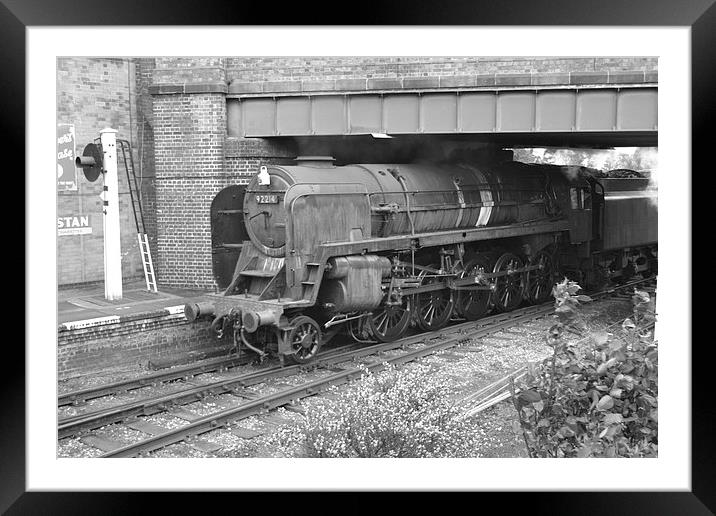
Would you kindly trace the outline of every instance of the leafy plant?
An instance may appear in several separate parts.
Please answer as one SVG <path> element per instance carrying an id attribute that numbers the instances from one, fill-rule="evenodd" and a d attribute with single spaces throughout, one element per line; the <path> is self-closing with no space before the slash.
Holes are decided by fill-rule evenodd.
<path id="1" fill-rule="evenodd" d="M 658 445 L 658 362 L 657 345 L 649 328 L 654 319 L 649 293 L 636 291 L 633 297 L 633 317 L 623 320 L 619 335 L 602 331 L 589 334 L 593 347 L 585 353 L 579 353 L 575 346 L 565 340 L 565 331 L 576 328 L 586 329 L 579 311 L 580 302 L 588 301 L 590 297 L 575 295 L 581 286 L 566 279 L 553 288 L 557 321 L 550 329 L 545 342 L 553 348 L 553 355 L 539 364 L 530 366 L 528 373 L 519 386 L 513 385 L 513 402 L 518 414 L 520 426 L 530 457 L 656 457 Z"/>
<path id="2" fill-rule="evenodd" d="M 334 389 L 328 398 L 317 399 L 316 404 L 307 411 L 305 421 L 298 434 L 291 438 L 301 449 L 301 455 L 309 457 L 379 457 L 388 458 L 411 457 L 459 457 L 474 456 L 476 447 L 473 431 L 468 422 L 457 417 L 460 413 L 450 400 L 451 393 L 448 382 L 428 366 L 418 364 L 398 371 L 393 365 L 378 373 L 366 372 L 362 379 L 341 390 Z"/>

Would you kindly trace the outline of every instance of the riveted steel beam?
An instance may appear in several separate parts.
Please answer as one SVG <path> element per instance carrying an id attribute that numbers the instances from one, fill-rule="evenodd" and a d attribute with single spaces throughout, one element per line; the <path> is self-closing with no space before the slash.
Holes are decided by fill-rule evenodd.
<path id="1" fill-rule="evenodd" d="M 229 134 L 235 136 L 267 138 L 289 136 L 343 136 L 381 133 L 391 135 L 437 134 L 448 135 L 472 134 L 495 135 L 524 134 L 582 135 L 595 134 L 625 134 L 656 135 L 658 128 L 658 88 L 653 85 L 606 85 L 602 87 L 588 86 L 578 87 L 467 89 L 431 91 L 394 91 L 338 94 L 334 93 L 299 93 L 241 96 L 227 99 Z"/>

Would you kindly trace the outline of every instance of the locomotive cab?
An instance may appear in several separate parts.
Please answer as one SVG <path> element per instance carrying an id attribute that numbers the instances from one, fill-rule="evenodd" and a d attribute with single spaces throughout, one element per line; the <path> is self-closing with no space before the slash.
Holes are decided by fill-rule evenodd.
<path id="1" fill-rule="evenodd" d="M 584 244 L 585 252 L 589 253 L 589 243 L 593 236 L 593 186 L 581 173 L 577 173 L 577 175 L 569 178 L 568 186 L 569 200 L 567 204 L 568 217 L 571 223 L 569 232 L 570 242 L 573 244 Z M 570 167 L 566 167 L 567 172 L 571 173 Z"/>

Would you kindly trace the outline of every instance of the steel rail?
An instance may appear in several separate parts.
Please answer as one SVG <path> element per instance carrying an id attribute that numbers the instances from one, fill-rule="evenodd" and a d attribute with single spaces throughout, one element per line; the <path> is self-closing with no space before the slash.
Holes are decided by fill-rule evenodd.
<path id="1" fill-rule="evenodd" d="M 257 357 L 247 354 L 241 357 L 223 357 L 210 360 L 201 364 L 196 364 L 185 366 L 167 371 L 149 374 L 138 378 L 117 381 L 99 386 L 68 392 L 58 396 L 58 407 L 77 404 L 93 399 L 113 394 L 121 393 L 182 379 L 186 380 L 192 377 L 202 374 L 250 364 Z"/>
<path id="2" fill-rule="evenodd" d="M 447 334 L 455 332 L 462 333 L 494 324 L 499 322 L 512 320 L 523 315 L 532 315 L 532 318 L 537 318 L 541 315 L 551 313 L 554 308 L 553 300 L 537 305 L 532 305 L 507 312 L 503 312 L 481 318 L 475 321 L 469 321 L 456 324 L 431 332 L 426 332 L 411 336 L 392 342 L 372 345 L 347 353 L 343 356 L 339 355 L 328 357 L 322 360 L 319 355 L 319 366 L 338 363 L 343 360 L 349 360 L 357 357 L 404 347 L 436 338 L 443 337 Z M 619 285 L 599 292 L 585 294 L 596 300 L 622 290 L 647 282 L 653 281 L 653 277 L 634 281 L 623 285 Z M 472 338 L 468 334 L 465 338 Z"/>
<path id="3" fill-rule="evenodd" d="M 476 321 L 468 321 L 430 332 L 416 334 L 396 341 L 371 345 L 349 353 L 328 357 L 322 361 L 321 365 L 335 364 L 364 356 L 393 350 L 417 344 L 428 342 L 435 339 L 448 337 L 454 333 L 459 334 L 459 339 L 473 339 L 473 335 L 466 332 L 484 330 L 488 332 L 493 328 L 497 331 L 502 331 L 502 327 L 494 326 L 506 322 L 513 322 L 524 317 L 530 320 L 537 318 L 553 311 L 552 303 L 546 303 L 539 305 L 535 305 L 512 311 L 498 314 L 482 318 Z"/>
<path id="4" fill-rule="evenodd" d="M 72 436 L 81 432 L 120 422 L 134 416 L 155 414 L 167 410 L 172 407 L 202 400 L 208 396 L 234 392 L 243 387 L 263 382 L 267 379 L 290 375 L 299 372 L 299 366 L 276 367 L 261 371 L 249 373 L 230 379 L 180 390 L 180 391 L 149 399 L 143 399 L 85 414 L 63 418 L 58 421 L 58 439 Z"/>
<path id="5" fill-rule="evenodd" d="M 392 342 L 363 346 L 356 350 L 339 351 L 319 356 L 315 363 L 306 365 L 278 366 L 248 373 L 229 379 L 184 389 L 153 398 L 147 398 L 100 410 L 63 418 L 58 421 L 58 439 L 69 437 L 81 432 L 120 422 L 131 417 L 156 414 L 169 408 L 202 400 L 208 396 L 236 392 L 239 388 L 260 383 L 270 379 L 284 377 L 310 369 L 328 368 L 332 365 L 369 355 L 405 347 L 438 338 L 444 338 L 455 332 L 465 338 L 464 332 L 508 321 L 513 321 L 523 316 L 527 316 L 531 319 L 552 311 L 552 303 L 544 303 L 486 317 L 478 320 L 458 324 L 429 333 L 422 333 Z"/>
<path id="6" fill-rule="evenodd" d="M 161 372 L 145 375 L 139 378 L 122 380 L 94 387 L 68 392 L 58 396 L 58 407 L 84 402 L 88 400 L 122 392 L 127 392 L 133 390 L 179 379 L 184 379 L 201 374 L 248 364 L 254 358 L 248 355 L 241 358 L 237 357 L 227 358 L 223 357 L 209 361 L 199 365 L 192 365 Z"/>
<path id="7" fill-rule="evenodd" d="M 512 381 L 516 380 L 526 375 L 525 366 L 522 366 L 511 373 L 507 376 L 481 389 L 475 393 L 465 397 L 459 400 L 459 404 L 464 405 L 477 398 L 479 399 L 478 404 L 466 410 L 461 416 L 462 419 L 468 418 L 496 404 L 511 398 L 513 394 L 507 391 Z M 653 329 L 655 323 L 651 322 L 642 329 L 647 330 Z"/>
<path id="8" fill-rule="evenodd" d="M 132 457 L 144 452 L 156 450 L 226 425 L 234 421 L 257 415 L 286 404 L 293 403 L 297 400 L 317 394 L 329 386 L 340 385 L 363 375 L 365 370 L 380 371 L 388 364 L 403 364 L 432 354 L 437 351 L 451 347 L 466 339 L 465 335 L 459 334 L 432 344 L 392 357 L 364 365 L 364 368 L 354 367 L 343 370 L 327 377 L 289 388 L 233 408 L 216 412 L 200 418 L 182 427 L 171 430 L 101 455 L 102 458 L 117 457 Z M 493 325 L 477 330 L 474 334 L 470 335 L 470 339 L 478 338 L 535 318 L 540 312 L 534 312 L 497 322 Z"/>
<path id="9" fill-rule="evenodd" d="M 432 332 L 419 334 L 392 342 L 363 347 L 357 350 L 339 351 L 320 357 L 316 364 L 271 368 L 264 371 L 254 372 L 231 379 L 183 390 L 150 400 L 143 400 L 89 414 L 85 414 L 61 420 L 59 428 L 59 438 L 66 437 L 84 430 L 96 428 L 121 421 L 133 416 L 153 414 L 167 409 L 167 407 L 200 400 L 211 394 L 235 393 L 237 388 L 262 382 L 268 379 L 286 376 L 310 368 L 325 368 L 333 364 L 355 359 L 364 356 L 401 348 L 420 343 L 426 343 L 437 338 L 441 338 L 451 345 L 456 341 L 475 338 L 497 332 L 521 322 L 532 320 L 553 311 L 553 303 L 547 302 L 540 305 L 530 306 L 510 312 L 496 314 L 473 321 L 458 324 Z M 595 299 L 652 280 L 648 278 L 622 285 L 591 295 Z M 428 345 L 425 349 L 429 349 L 435 351 L 435 345 Z M 465 331 L 477 332 L 466 336 Z M 458 333 L 453 338 L 448 335 Z M 236 410 L 242 406 L 230 410 Z"/>
<path id="10" fill-rule="evenodd" d="M 228 379 L 183 389 L 156 397 L 142 399 L 95 411 L 59 419 L 58 424 L 58 440 L 81 432 L 120 422 L 129 418 L 142 415 L 150 415 L 165 411 L 173 407 L 199 401 L 209 396 L 231 393 L 241 395 L 239 389 L 247 386 L 261 383 L 269 379 L 284 377 L 300 372 L 306 369 L 305 365 L 299 364 L 285 367 L 277 366 L 247 373 Z M 325 359 L 329 359 L 335 355 L 342 356 L 351 352 L 338 350 L 326 354 Z M 321 368 L 321 362 L 316 365 Z"/>
<path id="11" fill-rule="evenodd" d="M 551 302 L 539 305 L 533 305 L 505 313 L 501 313 L 485 317 L 478 320 L 460 323 L 432 332 L 422 333 L 391 342 L 362 346 L 356 350 L 328 352 L 318 357 L 316 363 L 284 367 L 278 366 L 258 372 L 252 372 L 232 379 L 215 382 L 174 392 L 157 398 L 148 398 L 101 410 L 60 419 L 58 423 L 59 438 L 67 437 L 75 433 L 118 422 L 127 417 L 138 415 L 149 415 L 159 411 L 156 407 L 168 404 L 177 405 L 191 403 L 211 394 L 232 392 L 231 385 L 238 384 L 242 386 L 255 384 L 271 378 L 274 373 L 277 378 L 305 370 L 327 367 L 333 364 L 372 354 L 404 347 L 455 332 L 462 332 L 517 317 L 524 314 L 548 313 L 551 309 Z M 115 383 L 96 389 L 87 389 L 86 392 L 91 394 L 107 391 L 107 395 L 128 388 L 118 389 L 127 385 L 137 388 L 146 387 L 158 383 L 192 376 L 192 372 L 198 374 L 218 369 L 221 364 L 221 360 L 203 367 L 193 367 L 157 375 L 151 375 L 138 379 Z M 101 397 L 101 393 L 92 397 Z"/>
<path id="12" fill-rule="evenodd" d="M 527 322 L 553 311 L 552 302 L 544 304 L 460 324 L 450 327 L 450 333 L 458 333 L 453 336 L 448 336 L 440 330 L 421 334 L 394 342 L 375 345 L 352 352 L 346 352 L 330 358 L 325 363 L 336 363 L 360 356 L 394 349 L 412 344 L 440 338 L 444 340 L 409 352 L 365 365 L 361 368 L 354 367 L 340 371 L 330 376 L 287 389 L 278 392 L 233 408 L 212 413 L 184 426 L 123 447 L 106 453 L 100 457 L 132 457 L 144 452 L 156 450 L 217 428 L 226 426 L 235 421 L 266 412 L 272 409 L 319 393 L 328 386 L 343 384 L 363 374 L 364 369 L 381 370 L 389 363 L 401 364 L 415 360 L 453 346 L 467 339 L 471 340 L 504 330 L 522 322 Z M 651 279 L 643 279 L 589 295 L 593 300 L 648 281 Z M 481 326 L 467 336 L 461 331 L 472 327 Z"/>

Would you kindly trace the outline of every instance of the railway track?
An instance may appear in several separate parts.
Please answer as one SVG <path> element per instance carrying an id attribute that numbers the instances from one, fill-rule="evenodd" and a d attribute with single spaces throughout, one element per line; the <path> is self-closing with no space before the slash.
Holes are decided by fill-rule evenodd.
<path id="1" fill-rule="evenodd" d="M 356 346 L 346 346 L 335 351 L 322 354 L 317 361 L 309 366 L 297 365 L 283 367 L 277 366 L 238 375 L 232 378 L 197 386 L 190 386 L 174 392 L 150 398 L 138 400 L 108 408 L 63 418 L 58 421 L 58 437 L 63 438 L 110 424 L 120 422 L 131 417 L 152 415 L 182 405 L 202 400 L 213 395 L 232 394 L 238 397 L 252 397 L 244 388 L 259 384 L 269 380 L 289 376 L 311 369 L 329 369 L 336 364 L 417 344 L 436 338 L 445 338 L 453 334 L 464 337 L 468 331 L 483 330 L 483 335 L 502 330 L 507 324 L 512 325 L 551 312 L 551 304 L 545 304 L 481 319 L 477 321 L 457 325 L 435 332 L 419 334 L 393 342 L 362 346 L 357 349 L 348 349 Z"/>
<path id="2" fill-rule="evenodd" d="M 186 382 L 199 375 L 214 372 L 223 373 L 233 368 L 251 364 L 255 359 L 254 355 L 245 354 L 241 356 L 222 357 L 208 360 L 200 364 L 193 364 L 155 373 L 147 374 L 140 377 L 117 381 L 90 388 L 76 390 L 58 395 L 58 407 L 69 406 L 79 406 L 91 400 L 107 396 L 121 394 L 149 387 L 156 387 L 161 384 L 181 380 Z M 356 347 L 356 345 L 341 346 L 340 350 L 346 347 Z M 334 351 L 326 351 L 328 355 Z"/>
<path id="3" fill-rule="evenodd" d="M 98 387 L 77 390 L 58 395 L 58 407 L 83 404 L 89 400 L 115 394 L 119 394 L 180 379 L 186 380 L 203 373 L 226 370 L 237 366 L 249 364 L 251 357 L 247 356 L 213 359 L 199 365 L 194 364 L 156 373 L 145 375 L 139 378 L 123 380 L 102 385 Z"/>
<path id="4" fill-rule="evenodd" d="M 213 395 L 232 394 L 238 397 L 249 398 L 253 396 L 245 387 L 262 383 L 270 379 L 275 379 L 300 373 L 308 368 L 302 365 L 295 365 L 286 367 L 276 366 L 257 371 L 236 375 L 232 378 L 227 379 L 196 386 L 191 384 L 177 391 L 154 397 L 142 399 L 99 410 L 58 419 L 58 437 L 63 438 L 110 424 L 120 422 L 131 417 L 152 415 L 179 406 L 204 399 Z M 315 367 L 321 367 L 338 357 L 343 357 L 357 346 L 349 345 L 327 353 Z M 186 377 L 171 375 L 174 379 Z M 152 383 L 143 382 L 142 387 Z M 208 370 L 219 370 L 216 366 Z"/>
<path id="5" fill-rule="evenodd" d="M 197 386 L 192 386 L 176 392 L 93 412 L 61 419 L 58 426 L 58 437 L 64 438 L 108 425 L 155 414 L 213 396 L 228 394 L 241 401 L 237 405 L 203 416 L 198 416 L 187 424 L 175 429 L 167 429 L 147 439 L 106 452 L 101 457 L 128 457 L 150 452 L 249 417 L 265 413 L 282 405 L 293 405 L 300 399 L 317 394 L 332 386 L 346 383 L 361 376 L 365 369 L 379 371 L 391 363 L 398 364 L 406 363 L 451 347 L 543 317 L 553 312 L 553 303 L 549 302 L 450 326 L 437 331 L 410 336 L 394 342 L 362 346 L 357 349 L 341 349 L 322 355 L 310 369 L 322 372 L 324 376 L 262 396 L 246 390 L 247 386 L 263 383 L 273 379 L 293 375 L 307 370 L 307 366 L 270 367 L 265 370 L 236 375 L 232 378 Z M 631 297 L 623 291 L 646 284 L 649 280 L 640 280 L 590 295 L 594 300 L 608 296 Z M 182 378 L 198 368 L 183 368 L 186 370 L 147 376 Z M 220 371 L 222 360 L 198 366 Z M 359 367 L 349 363 L 368 357 L 368 362 Z M 82 396 L 93 396 L 103 388 L 98 388 L 90 392 L 84 392 Z M 388 357 L 383 354 L 400 349 L 400 354 Z M 143 386 L 152 384 L 144 378 L 136 380 Z"/>

